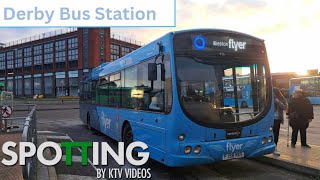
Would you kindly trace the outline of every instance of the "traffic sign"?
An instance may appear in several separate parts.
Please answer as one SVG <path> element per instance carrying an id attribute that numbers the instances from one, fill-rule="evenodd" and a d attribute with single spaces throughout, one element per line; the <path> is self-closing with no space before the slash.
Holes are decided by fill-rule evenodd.
<path id="1" fill-rule="evenodd" d="M 7 118 L 11 116 L 12 112 L 12 107 L 10 106 L 2 106 L 1 111 L 1 113 L 3 118 Z"/>

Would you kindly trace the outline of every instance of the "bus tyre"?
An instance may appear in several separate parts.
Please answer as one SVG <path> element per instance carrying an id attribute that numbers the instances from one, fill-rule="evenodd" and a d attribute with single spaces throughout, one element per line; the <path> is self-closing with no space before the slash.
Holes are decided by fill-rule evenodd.
<path id="1" fill-rule="evenodd" d="M 126 148 L 130 143 L 134 142 L 133 141 L 133 135 L 132 131 L 131 126 L 127 123 L 123 129 L 122 139 L 125 145 Z"/>
<path id="2" fill-rule="evenodd" d="M 246 101 L 242 101 L 241 104 L 241 108 L 247 108 L 248 106 L 247 102 Z"/>
<path id="3" fill-rule="evenodd" d="M 125 145 L 125 148 L 127 148 L 129 144 L 131 144 L 133 141 L 133 133 L 131 127 L 129 123 L 127 123 L 123 129 L 122 139 Z M 132 154 L 133 158 L 137 158 L 138 153 L 137 152 L 135 149 L 133 149 Z"/>
<path id="4" fill-rule="evenodd" d="M 91 124 L 90 115 L 88 112 L 87 117 L 87 126 L 88 130 L 92 131 L 90 130 L 92 130 Z"/>

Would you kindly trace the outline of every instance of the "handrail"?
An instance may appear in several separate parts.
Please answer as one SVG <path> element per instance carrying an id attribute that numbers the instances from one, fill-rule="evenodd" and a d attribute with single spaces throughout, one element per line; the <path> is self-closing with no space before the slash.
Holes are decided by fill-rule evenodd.
<path id="1" fill-rule="evenodd" d="M 37 145 L 37 130 L 36 125 L 37 121 L 36 116 L 36 106 L 34 106 L 32 110 L 29 113 L 27 117 L 23 128 L 22 137 L 22 142 L 30 142 L 34 144 L 35 145 Z M 26 158 L 26 165 L 22 166 L 23 176 L 24 179 L 36 179 L 36 169 L 37 161 L 36 156 L 32 156 L 34 157 Z"/>

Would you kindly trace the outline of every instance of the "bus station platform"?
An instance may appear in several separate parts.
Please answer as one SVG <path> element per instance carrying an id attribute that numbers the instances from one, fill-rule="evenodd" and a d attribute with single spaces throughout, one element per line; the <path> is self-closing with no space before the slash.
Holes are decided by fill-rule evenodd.
<path id="1" fill-rule="evenodd" d="M 279 138 L 278 146 L 277 148 L 280 153 L 280 156 L 279 156 L 272 154 L 266 155 L 255 159 L 261 162 L 266 163 L 293 171 L 299 173 L 311 176 L 316 178 L 320 178 L 320 146 L 309 144 L 312 148 L 308 148 L 302 147 L 300 143 L 298 141 L 294 149 L 291 146 L 289 142 L 289 146 L 288 148 L 286 140 L 280 139 Z"/>

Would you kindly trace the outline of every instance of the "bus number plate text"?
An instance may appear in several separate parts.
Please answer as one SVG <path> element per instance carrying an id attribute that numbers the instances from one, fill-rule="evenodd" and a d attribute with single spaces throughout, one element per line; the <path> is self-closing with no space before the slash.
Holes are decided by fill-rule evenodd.
<path id="1" fill-rule="evenodd" d="M 224 154 L 222 158 L 224 160 L 234 159 L 241 158 L 245 157 L 244 156 L 244 152 L 240 152 L 242 153 L 238 153 Z"/>

